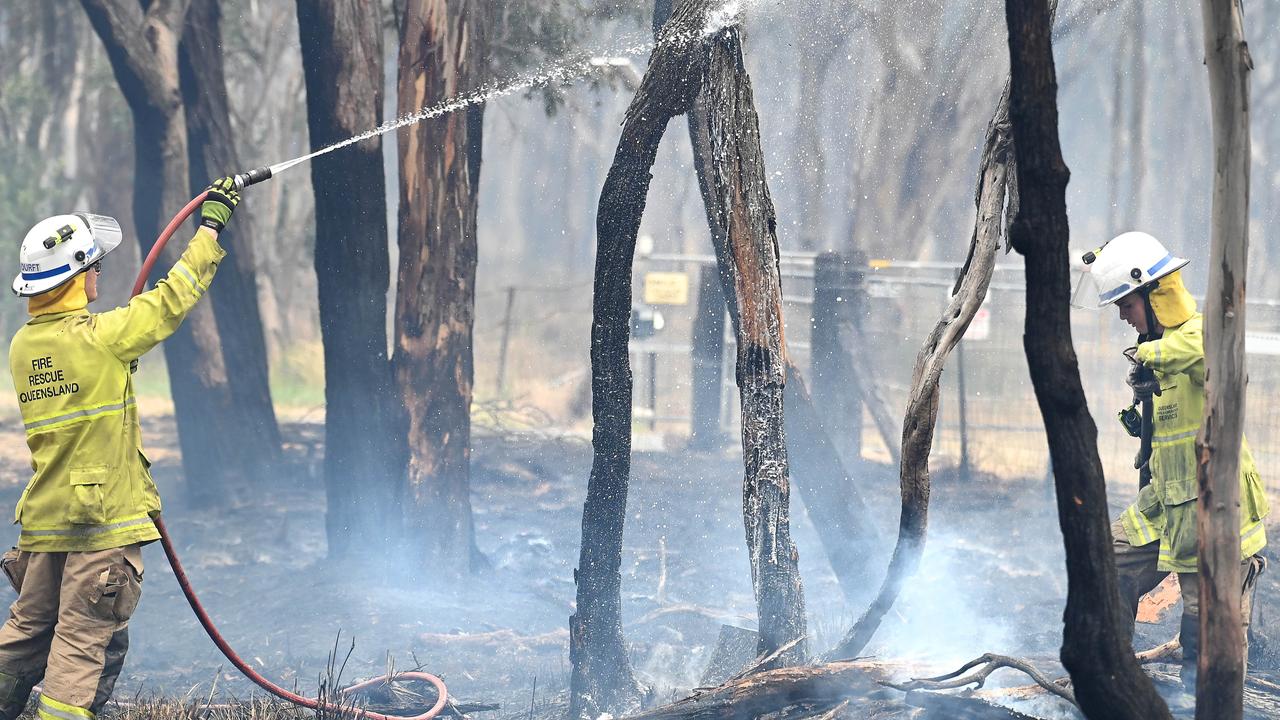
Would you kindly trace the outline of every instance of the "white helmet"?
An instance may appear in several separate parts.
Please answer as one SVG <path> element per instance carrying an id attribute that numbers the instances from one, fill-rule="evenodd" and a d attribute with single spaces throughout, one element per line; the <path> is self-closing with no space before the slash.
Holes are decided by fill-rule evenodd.
<path id="1" fill-rule="evenodd" d="M 1087 267 L 1086 275 L 1090 277 L 1092 288 L 1097 294 L 1096 307 L 1101 308 L 1111 304 L 1142 287 L 1174 272 L 1188 264 L 1189 260 L 1172 255 L 1155 237 L 1143 232 L 1127 232 L 1114 238 L 1097 250 L 1086 254 L 1083 259 Z"/>
<path id="2" fill-rule="evenodd" d="M 20 253 L 21 271 L 14 279 L 12 287 L 15 294 L 28 297 L 47 292 L 64 284 L 99 261 L 120 244 L 122 237 L 120 226 L 114 218 L 82 212 L 53 216 L 38 223 L 28 232 L 22 243 Z"/>

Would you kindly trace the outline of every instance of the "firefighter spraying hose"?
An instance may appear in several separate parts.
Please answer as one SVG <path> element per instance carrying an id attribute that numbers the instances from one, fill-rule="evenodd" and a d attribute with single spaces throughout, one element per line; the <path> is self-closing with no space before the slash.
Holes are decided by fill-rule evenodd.
<path id="1" fill-rule="evenodd" d="M 31 319 L 14 334 L 8 360 L 31 454 L 33 475 L 17 504 L 15 520 L 21 527 L 18 545 L 0 558 L 0 566 L 18 594 L 0 631 L 0 720 L 17 720 L 40 681 L 37 711 L 40 720 L 94 720 L 109 700 L 128 648 L 128 625 L 142 592 L 142 545 L 159 539 L 185 597 L 214 644 L 240 672 L 272 695 L 305 708 L 366 720 L 431 720 L 443 710 L 448 700 L 444 682 L 427 672 L 404 672 L 364 681 L 339 692 L 339 702 L 303 697 L 272 683 L 246 664 L 222 637 L 193 590 L 160 514 L 161 504 L 143 449 L 132 373 L 138 359 L 173 334 L 209 288 L 225 251 L 217 240 L 240 200 L 239 191 L 320 153 L 215 181 L 170 220 L 149 252 L 126 306 L 99 313 L 86 308 L 98 296 L 97 281 L 105 256 L 122 244 L 123 232 L 114 218 L 82 212 L 53 216 L 35 225 L 23 239 L 13 293 L 27 300 Z M 405 679 L 434 685 L 438 698 L 428 711 L 411 717 L 384 714 L 345 706 L 355 692 Z M 144 293 L 146 281 L 172 235 L 198 210 L 201 225 L 167 275 Z"/>
<path id="2" fill-rule="evenodd" d="M 338 712 L 339 708 L 315 698 L 303 697 L 269 681 L 245 662 L 221 635 L 193 589 L 174 547 L 171 537 L 161 517 L 157 514 L 153 519 L 162 547 L 185 597 L 202 626 L 223 655 L 246 677 L 270 694 L 294 704 L 311 709 Z M 413 716 L 393 716 L 365 710 L 341 708 L 342 712 L 350 717 L 371 720 L 430 720 L 442 711 L 447 701 L 447 689 L 440 677 L 424 672 L 413 671 L 367 680 L 342 690 L 339 694 L 346 696 L 385 683 L 407 680 L 418 680 L 431 683 L 437 689 L 438 697 L 435 703 L 427 712 Z M 171 237 L 193 213 L 199 210 L 209 191 L 205 191 L 195 197 L 174 216 L 160 234 L 145 260 L 133 287 L 131 296 L 136 296 L 144 289 L 147 278 Z M 272 167 L 262 167 L 232 177 L 236 190 L 267 180 L 273 176 Z"/>

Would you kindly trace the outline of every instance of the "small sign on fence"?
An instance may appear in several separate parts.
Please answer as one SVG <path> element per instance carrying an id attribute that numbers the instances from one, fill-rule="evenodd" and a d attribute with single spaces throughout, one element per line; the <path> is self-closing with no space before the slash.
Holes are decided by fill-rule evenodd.
<path id="1" fill-rule="evenodd" d="M 652 305 L 673 305 L 680 306 L 687 305 L 689 301 L 689 278 L 686 273 L 676 272 L 647 272 L 644 276 L 644 303 Z"/>

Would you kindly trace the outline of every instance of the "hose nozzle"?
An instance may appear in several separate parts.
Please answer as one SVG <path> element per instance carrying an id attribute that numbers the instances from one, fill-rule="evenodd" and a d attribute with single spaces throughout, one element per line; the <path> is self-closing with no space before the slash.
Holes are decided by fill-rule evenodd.
<path id="1" fill-rule="evenodd" d="M 272 177 L 272 172 L 270 167 L 264 166 L 251 170 L 245 173 L 237 174 L 233 177 L 237 190 L 241 190 L 247 186 L 262 182 Z"/>

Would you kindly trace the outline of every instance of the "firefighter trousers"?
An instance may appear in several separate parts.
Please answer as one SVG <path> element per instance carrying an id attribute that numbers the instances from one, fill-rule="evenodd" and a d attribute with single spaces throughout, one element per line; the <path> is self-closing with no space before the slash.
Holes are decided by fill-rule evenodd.
<path id="1" fill-rule="evenodd" d="M 34 684 L 43 681 L 37 716 L 42 720 L 92 720 L 109 699 L 128 649 L 128 622 L 140 598 L 143 569 L 141 545 L 129 546 L 92 552 L 31 552 L 11 550 L 0 563 L 18 593 L 7 620 L 0 628 L 0 720 L 13 720 L 23 712 Z"/>
<path id="2" fill-rule="evenodd" d="M 1127 610 L 1131 635 L 1140 599 L 1162 582 L 1169 572 L 1157 569 L 1160 542 L 1154 542 L 1144 546 L 1133 546 L 1128 541 L 1122 524 L 1118 520 L 1112 523 L 1113 547 L 1120 593 Z M 1194 693 L 1199 652 L 1199 573 L 1177 573 L 1183 606 L 1180 631 L 1183 654 L 1180 677 L 1189 692 Z M 1248 634 L 1257 579 L 1265 567 L 1265 561 L 1257 555 L 1242 560 L 1241 573 L 1242 586 L 1241 621 L 1244 637 L 1244 659 L 1247 667 L 1248 651 Z"/>

